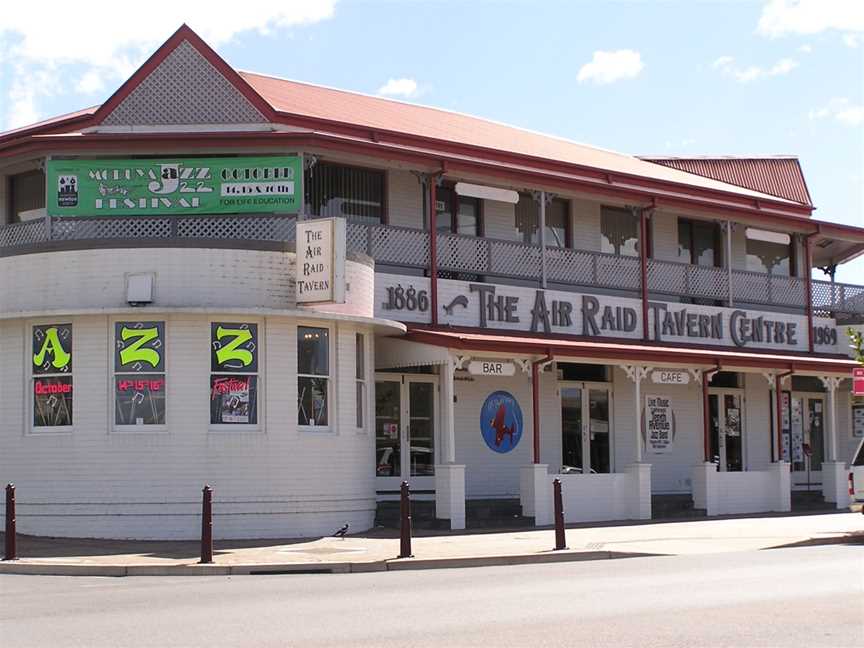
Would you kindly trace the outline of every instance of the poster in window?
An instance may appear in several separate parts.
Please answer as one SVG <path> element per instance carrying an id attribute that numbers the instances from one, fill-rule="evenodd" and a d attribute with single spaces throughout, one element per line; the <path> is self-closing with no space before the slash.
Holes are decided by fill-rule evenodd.
<path id="1" fill-rule="evenodd" d="M 72 425 L 73 399 L 73 376 L 54 376 L 52 377 L 37 377 L 33 379 L 33 403 L 34 407 L 33 416 L 34 427 L 56 427 Z"/>
<path id="2" fill-rule="evenodd" d="M 46 324 L 33 326 L 32 347 L 32 375 L 70 374 L 72 370 L 72 343 L 73 337 L 71 324 Z"/>
<path id="3" fill-rule="evenodd" d="M 115 323 L 114 359 L 115 371 L 130 372 L 164 372 L 164 321 L 124 321 Z"/>
<path id="4" fill-rule="evenodd" d="M 652 454 L 664 454 L 670 451 L 675 437 L 675 419 L 670 398 L 663 396 L 650 396 L 646 397 L 645 419 L 645 426 L 647 441 L 647 447 Z"/>
<path id="5" fill-rule="evenodd" d="M 257 376 L 247 375 L 225 375 L 211 374 L 210 397 L 211 424 L 243 424 L 252 425 L 257 424 Z"/>
<path id="6" fill-rule="evenodd" d="M 860 438 L 864 437 L 864 405 L 854 405 L 852 408 L 852 436 L 855 438 Z"/>
<path id="7" fill-rule="evenodd" d="M 225 372 L 258 373 L 258 325 L 253 323 L 237 323 L 211 322 L 211 372 Z"/>
<path id="8" fill-rule="evenodd" d="M 115 389 L 115 425 L 165 425 L 165 401 L 166 387 L 164 374 L 117 374 L 114 379 Z"/>

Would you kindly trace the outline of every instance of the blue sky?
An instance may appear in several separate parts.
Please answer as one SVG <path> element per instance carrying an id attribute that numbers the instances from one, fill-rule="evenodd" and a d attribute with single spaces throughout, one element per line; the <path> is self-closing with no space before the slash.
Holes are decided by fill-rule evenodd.
<path id="1" fill-rule="evenodd" d="M 374 94 L 385 92 L 397 98 L 469 113 L 627 153 L 672 155 L 725 154 L 798 154 L 821 219 L 864 226 L 864 2 L 857 0 L 772 0 L 765 2 L 511 2 L 249 1 L 240 12 L 237 4 L 188 0 L 184 3 L 152 2 L 129 8 L 126 15 L 81 12 L 71 17 L 43 2 L 10 10 L 0 25 L 0 125 L 5 128 L 102 102 L 181 22 L 188 22 L 234 67 Z M 864 259 L 843 267 L 837 279 L 864 284 Z"/>

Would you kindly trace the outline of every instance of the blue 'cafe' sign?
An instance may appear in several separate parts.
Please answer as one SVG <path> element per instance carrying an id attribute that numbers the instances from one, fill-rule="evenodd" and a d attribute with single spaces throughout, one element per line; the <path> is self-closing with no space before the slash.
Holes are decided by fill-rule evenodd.
<path id="1" fill-rule="evenodd" d="M 523 428 L 523 421 L 521 409 L 517 401 L 513 395 L 505 391 L 495 391 L 487 397 L 481 409 L 480 418 L 480 427 L 483 438 L 487 446 L 492 450 L 499 453 L 508 453 L 516 447 L 521 439 Z"/>

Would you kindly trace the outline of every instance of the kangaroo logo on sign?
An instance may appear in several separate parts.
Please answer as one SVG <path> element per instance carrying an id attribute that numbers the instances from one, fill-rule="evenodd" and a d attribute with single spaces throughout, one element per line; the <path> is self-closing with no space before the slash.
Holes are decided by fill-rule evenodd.
<path id="1" fill-rule="evenodd" d="M 492 450 L 499 453 L 507 453 L 513 450 L 518 444 L 522 436 L 523 426 L 522 412 L 517 400 L 507 391 L 496 391 L 489 395 L 481 408 L 480 421 L 481 432 L 486 445 Z"/>

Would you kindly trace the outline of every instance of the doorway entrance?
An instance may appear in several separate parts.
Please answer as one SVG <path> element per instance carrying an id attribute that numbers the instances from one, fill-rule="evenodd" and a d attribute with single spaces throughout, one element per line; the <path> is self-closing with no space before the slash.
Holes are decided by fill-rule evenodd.
<path id="1" fill-rule="evenodd" d="M 611 394 L 608 386 L 604 384 L 578 383 L 559 383 L 562 429 L 562 472 L 589 473 L 612 473 L 611 420 Z"/>
<path id="2" fill-rule="evenodd" d="M 743 471 L 745 467 L 744 447 L 743 438 L 744 434 L 743 411 L 743 392 L 739 390 L 725 390 L 709 389 L 710 441 L 711 460 L 718 465 L 718 471 Z"/>
<path id="3" fill-rule="evenodd" d="M 821 466 L 825 456 L 825 432 L 824 428 L 825 406 L 825 398 L 824 394 L 797 392 L 783 392 L 783 438 L 782 459 L 790 463 L 792 489 L 797 490 L 819 490 L 822 483 Z"/>
<path id="4" fill-rule="evenodd" d="M 437 449 L 438 426 L 437 377 L 426 375 L 394 374 L 379 374 L 376 378 L 375 392 L 376 474 L 378 491 L 398 491 L 401 482 L 408 479 L 413 490 L 433 490 Z"/>

